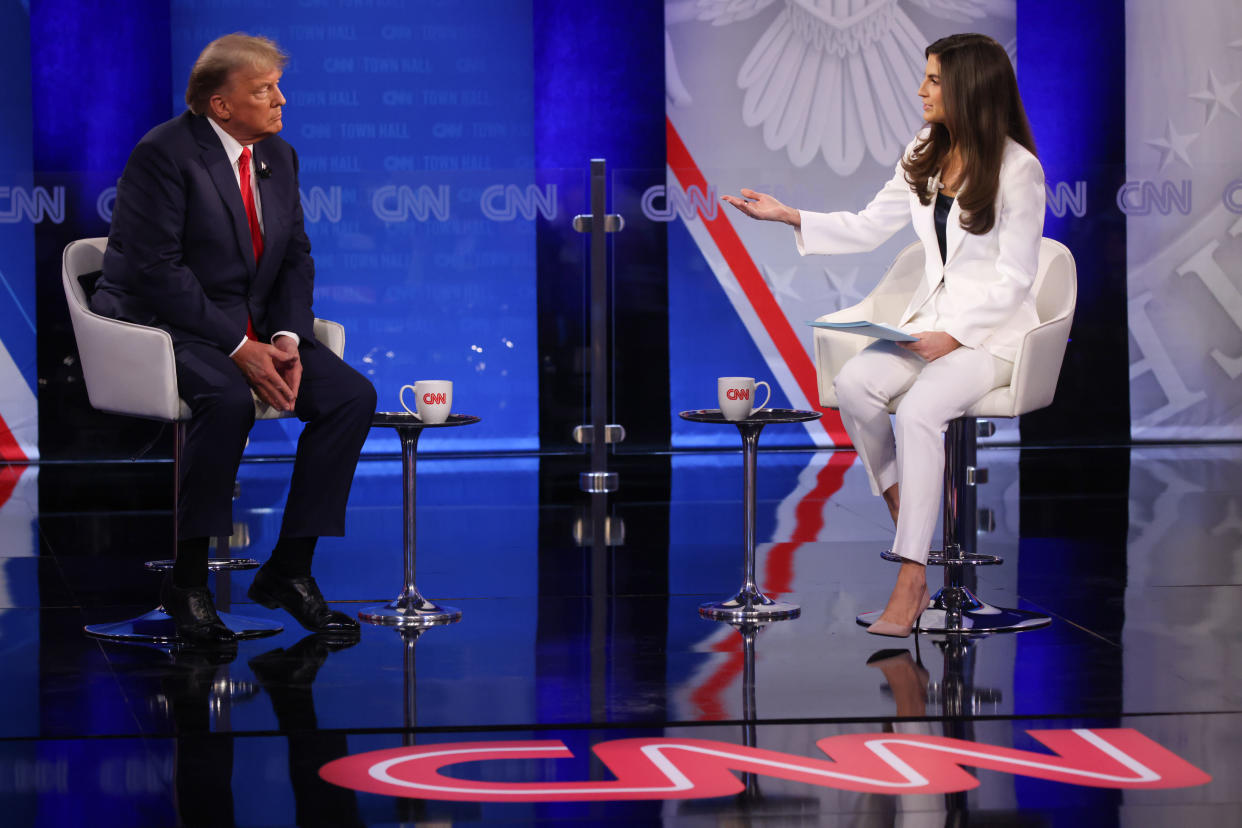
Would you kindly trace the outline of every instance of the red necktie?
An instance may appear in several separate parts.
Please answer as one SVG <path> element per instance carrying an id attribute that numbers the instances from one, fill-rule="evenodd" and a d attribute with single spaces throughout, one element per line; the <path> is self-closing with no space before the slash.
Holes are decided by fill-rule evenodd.
<path id="1" fill-rule="evenodd" d="M 247 217 L 255 259 L 257 264 L 263 254 L 263 239 L 258 219 L 253 190 L 251 184 L 250 168 L 251 152 L 250 147 L 244 147 L 238 162 L 241 194 Z M 251 339 L 257 339 L 252 321 L 248 319 L 246 336 Z"/>

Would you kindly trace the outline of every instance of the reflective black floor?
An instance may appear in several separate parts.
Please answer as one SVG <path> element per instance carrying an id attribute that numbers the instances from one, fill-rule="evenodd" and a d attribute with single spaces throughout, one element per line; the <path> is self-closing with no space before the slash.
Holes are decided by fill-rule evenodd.
<path id="1" fill-rule="evenodd" d="M 620 490 L 607 502 L 609 544 L 594 545 L 592 502 L 577 491 L 578 458 L 421 457 L 418 482 L 418 585 L 426 596 L 462 609 L 462 621 L 414 636 L 369 626 L 352 646 L 308 636 L 280 613 L 247 603 L 248 571 L 216 579 L 217 604 L 287 624 L 282 634 L 241 643 L 234 656 L 102 642 L 83 636 L 82 625 L 139 614 L 154 606 L 157 580 L 141 562 L 168 555 L 170 463 L 58 464 L 0 470 L 0 826 L 341 826 L 497 824 L 976 826 L 1237 826 L 1242 818 L 1242 446 L 1116 449 L 980 449 L 990 482 L 979 489 L 979 550 L 1003 555 L 1004 565 L 977 569 L 977 591 L 993 603 L 1048 613 L 1054 622 L 1043 630 L 978 638 L 884 639 L 866 635 L 853 616 L 883 604 L 896 569 L 878 557 L 891 535 L 890 521 L 851 452 L 763 452 L 759 459 L 758 581 L 767 594 L 802 605 L 801 617 L 744 633 L 697 616 L 697 604 L 735 593 L 742 576 L 741 460 L 738 452 L 623 458 Z M 368 459 L 360 467 L 351 498 L 348 538 L 321 541 L 314 569 L 329 601 L 349 612 L 394 598 L 402 582 L 400 463 Z M 246 462 L 241 472 L 234 554 L 265 559 L 275 540 L 290 467 L 285 462 Z"/>

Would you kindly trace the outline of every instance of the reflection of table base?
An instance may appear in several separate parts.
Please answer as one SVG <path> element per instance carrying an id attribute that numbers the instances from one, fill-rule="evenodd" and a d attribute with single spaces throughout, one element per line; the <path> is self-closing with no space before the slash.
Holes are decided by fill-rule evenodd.
<path id="1" fill-rule="evenodd" d="M 762 594 L 756 584 L 756 532 L 755 528 L 757 447 L 760 432 L 766 424 L 807 422 L 822 417 L 819 412 L 784 409 L 766 409 L 752 412 L 747 418 L 739 421 L 726 420 L 720 409 L 683 411 L 678 415 L 683 419 L 695 422 L 733 424 L 739 429 L 743 444 L 744 486 L 743 506 L 744 542 L 744 582 L 739 592 L 731 598 L 699 605 L 699 613 L 708 618 L 740 624 L 798 617 L 801 608 L 793 603 L 775 601 Z"/>
<path id="2" fill-rule="evenodd" d="M 820 798 L 813 796 L 804 796 L 782 793 L 765 793 L 760 786 L 761 773 L 742 771 L 740 775 L 744 788 L 729 801 L 733 812 L 727 815 L 722 800 L 713 799 L 682 801 L 675 805 L 678 816 L 703 817 L 712 824 L 748 824 L 769 821 L 773 824 L 818 824 L 823 823 Z M 766 622 L 752 622 L 731 622 L 741 636 L 743 644 L 742 702 L 742 744 L 749 748 L 757 748 L 756 645 L 757 636 L 766 626 Z"/>
<path id="3" fill-rule="evenodd" d="M 403 628 L 410 627 L 423 627 L 447 624 L 458 621 L 462 614 L 460 610 L 452 607 L 438 605 L 419 594 L 417 589 L 411 588 L 398 598 L 386 605 L 366 608 L 357 613 L 360 620 L 374 624 Z"/>
<path id="4" fill-rule="evenodd" d="M 479 417 L 451 413 L 443 423 L 423 423 L 415 414 L 378 412 L 374 415 L 373 425 L 393 427 L 397 431 L 402 447 L 403 485 L 404 559 L 405 581 L 401 594 L 393 601 L 385 605 L 369 607 L 358 612 L 359 619 L 367 623 L 402 628 L 415 628 L 449 624 L 458 621 L 462 614 L 460 610 L 435 604 L 422 596 L 415 585 L 416 531 L 416 454 L 418 440 L 423 429 L 461 426 L 479 422 Z"/>
<path id="5" fill-rule="evenodd" d="M 704 603 L 699 606 L 699 613 L 707 618 L 740 624 L 747 622 L 776 620 L 797 617 L 800 613 L 800 607 L 792 603 L 772 600 L 753 587 L 746 586 L 734 597 L 720 601 Z"/>
<path id="6" fill-rule="evenodd" d="M 935 594 L 933 605 L 924 611 L 919 621 L 919 631 L 926 633 L 968 633 L 1011 632 L 1039 628 L 1051 623 L 1050 617 L 1039 613 L 1016 609 L 998 607 L 979 600 L 967 587 L 959 585 L 948 585 Z M 868 626 L 880 617 L 882 610 L 876 610 L 858 615 L 856 620 L 859 625 Z"/>

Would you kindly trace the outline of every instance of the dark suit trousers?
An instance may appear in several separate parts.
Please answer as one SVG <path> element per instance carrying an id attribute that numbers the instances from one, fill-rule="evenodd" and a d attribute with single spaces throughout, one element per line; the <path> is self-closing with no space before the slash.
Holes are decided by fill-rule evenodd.
<path id="1" fill-rule="evenodd" d="M 370 428 L 377 394 L 369 381 L 322 345 L 299 348 L 304 373 L 293 413 L 306 424 L 300 438 L 281 530 L 281 537 L 343 536 L 345 509 L 360 450 Z M 179 539 L 224 536 L 232 534 L 232 493 L 245 441 L 255 419 L 253 397 L 243 374 L 227 354 L 208 344 L 192 342 L 175 346 L 179 393 L 194 413 L 188 425 L 182 459 Z"/>

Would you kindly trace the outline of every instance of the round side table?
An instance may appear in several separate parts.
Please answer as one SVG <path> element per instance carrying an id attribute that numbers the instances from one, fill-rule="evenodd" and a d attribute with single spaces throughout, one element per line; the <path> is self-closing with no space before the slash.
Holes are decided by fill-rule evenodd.
<path id="1" fill-rule="evenodd" d="M 462 615 L 459 609 L 438 605 L 422 596 L 415 585 L 416 519 L 416 450 L 418 439 L 424 429 L 470 425 L 480 421 L 479 417 L 452 413 L 444 423 L 423 423 L 417 415 L 404 412 L 377 412 L 373 419 L 373 426 L 393 427 L 397 432 L 402 445 L 405 584 L 401 592 L 395 600 L 385 605 L 365 608 L 357 613 L 360 620 L 373 624 L 400 627 L 424 627 L 457 622 Z"/>
<path id="2" fill-rule="evenodd" d="M 744 582 L 737 595 L 723 600 L 700 605 L 699 611 L 704 617 L 736 623 L 763 621 L 795 617 L 800 614 L 800 606 L 791 603 L 774 601 L 761 593 L 756 584 L 755 567 L 756 532 L 755 528 L 757 451 L 759 435 L 765 425 L 808 422 L 822 417 L 820 412 L 778 408 L 753 411 L 746 419 L 735 421 L 726 419 L 719 409 L 692 410 L 680 412 L 681 419 L 696 422 L 736 425 L 741 435 L 743 444 L 744 488 Z"/>

